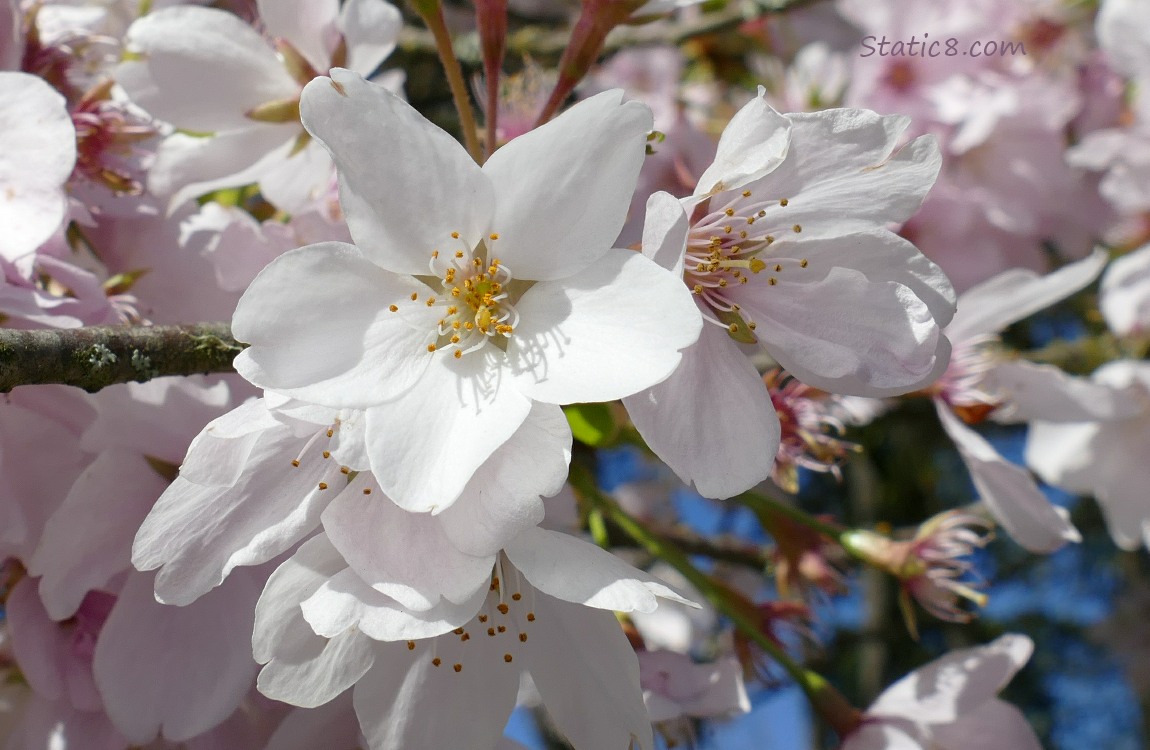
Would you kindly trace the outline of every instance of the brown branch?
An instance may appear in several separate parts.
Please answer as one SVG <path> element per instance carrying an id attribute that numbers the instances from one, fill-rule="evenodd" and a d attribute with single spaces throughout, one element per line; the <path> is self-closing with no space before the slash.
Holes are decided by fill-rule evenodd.
<path id="1" fill-rule="evenodd" d="M 694 38 L 731 29 L 759 15 L 773 14 L 810 4 L 812 0 L 776 0 L 761 5 L 756 14 L 749 16 L 739 3 L 731 3 L 731 7 L 683 21 L 669 19 L 636 26 L 619 26 L 608 35 L 603 53 L 611 53 L 627 47 L 662 45 L 677 45 Z M 511 57 L 529 56 L 541 60 L 558 59 L 570 37 L 570 28 L 559 29 L 534 25 L 521 28 L 508 34 L 507 51 Z M 402 50 L 410 53 L 435 55 L 435 43 L 431 33 L 424 29 L 405 27 L 401 35 L 399 45 Z M 477 66 L 481 63 L 480 48 L 475 32 L 463 36 L 456 49 L 459 60 L 468 66 Z"/>
<path id="2" fill-rule="evenodd" d="M 7 392 L 18 385 L 37 384 L 67 384 L 93 392 L 115 383 L 140 382 L 163 376 L 234 372 L 232 360 L 246 345 L 237 342 L 231 335 L 228 322 L 175 326 L 121 326 L 28 330 L 0 329 L 0 392 Z"/>

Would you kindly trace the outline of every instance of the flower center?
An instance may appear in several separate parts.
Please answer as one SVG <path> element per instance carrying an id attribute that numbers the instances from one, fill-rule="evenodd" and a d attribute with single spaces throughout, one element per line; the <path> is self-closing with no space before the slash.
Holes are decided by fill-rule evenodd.
<path id="1" fill-rule="evenodd" d="M 497 258 L 489 256 L 488 242 L 493 244 L 500 236 L 492 233 L 472 249 L 462 241 L 458 232 L 452 232 L 451 237 L 460 242 L 460 249 L 447 252 L 433 250 L 429 264 L 432 276 L 442 290 L 442 295 L 429 294 L 423 301 L 428 308 L 439 308 L 441 315 L 432 334 L 433 341 L 427 345 L 427 352 L 450 350 L 456 359 L 481 348 L 489 341 L 502 348 L 511 336 L 520 317 L 510 300 L 508 288 L 513 278 L 511 270 Z M 413 293 L 410 301 L 417 302 L 420 295 Z M 398 305 L 390 305 L 391 312 L 399 312 Z"/>
<path id="2" fill-rule="evenodd" d="M 789 203 L 788 199 L 753 201 L 751 190 L 745 190 L 733 196 L 726 205 L 709 213 L 705 202 L 696 212 L 688 238 L 684 264 L 684 279 L 698 300 L 708 321 L 726 328 L 732 338 L 743 343 L 757 343 L 754 331 L 757 326 L 731 297 L 731 291 L 755 279 L 758 284 L 764 277 L 766 285 L 775 286 L 786 264 L 806 268 L 809 261 L 774 258 L 769 261 L 761 257 L 776 241 L 776 236 L 765 229 L 763 220 L 773 206 L 786 207 Z M 802 232 L 802 227 L 794 223 L 789 231 L 796 234 Z M 764 271 L 768 272 L 766 276 L 758 276 Z"/>
<path id="3" fill-rule="evenodd" d="M 528 639 L 528 634 L 537 619 L 533 608 L 534 590 L 521 579 L 521 574 L 500 555 L 496 563 L 489 587 L 488 595 L 478 614 L 466 624 L 447 634 L 422 641 L 406 641 L 407 650 L 414 651 L 421 646 L 427 651 L 419 657 L 429 659 L 433 667 L 445 669 L 455 673 L 462 673 L 470 660 L 477 658 L 476 649 L 495 652 L 495 662 L 512 666 L 507 668 L 518 669 L 515 665 Z M 513 579 L 509 581 L 503 575 L 505 570 Z"/>

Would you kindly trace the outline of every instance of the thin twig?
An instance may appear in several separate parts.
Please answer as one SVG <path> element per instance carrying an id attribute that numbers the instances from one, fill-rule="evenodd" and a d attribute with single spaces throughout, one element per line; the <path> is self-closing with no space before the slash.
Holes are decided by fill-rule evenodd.
<path id="1" fill-rule="evenodd" d="M 114 326 L 67 329 L 15 330 L 0 328 L 0 392 L 7 392 L 18 385 L 39 384 L 67 384 L 93 392 L 115 383 L 140 382 L 163 376 L 234 372 L 232 360 L 246 345 L 239 343 L 231 336 L 229 324 L 220 322 L 178 326 Z"/>

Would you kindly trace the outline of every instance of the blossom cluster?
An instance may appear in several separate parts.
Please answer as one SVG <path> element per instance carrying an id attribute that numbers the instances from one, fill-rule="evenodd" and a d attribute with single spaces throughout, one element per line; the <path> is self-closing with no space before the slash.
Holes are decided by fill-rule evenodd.
<path id="1" fill-rule="evenodd" d="M 673 29 L 704 12 L 690 2 L 585 0 L 576 19 L 562 4 L 478 0 L 465 12 L 420 0 L 406 13 L 385 0 L 38 0 L 0 0 L 0 324 L 10 331 L 229 322 L 238 350 L 232 372 L 157 378 L 147 355 L 132 352 L 136 380 L 89 393 L 33 374 L 0 402 L 1 731 L 10 750 L 243 749 L 516 750 L 504 729 L 517 706 L 535 708 L 577 750 L 646 750 L 692 737 L 696 723 L 747 713 L 754 684 L 793 679 L 846 750 L 1040 746 L 1022 711 L 996 697 L 1034 650 L 1022 633 L 952 652 L 895 681 L 863 711 L 803 664 L 790 634 L 814 634 L 815 602 L 844 588 L 848 565 L 869 566 L 897 585 L 910 633 L 918 635 L 917 606 L 935 620 L 969 623 L 985 600 L 972 557 L 998 529 L 1024 551 L 1045 556 L 1083 538 L 1074 518 L 1044 494 L 1041 482 L 1098 499 L 1115 545 L 1128 551 L 1150 546 L 1150 363 L 1150 28 L 1145 0 L 1104 0 L 1096 12 L 1055 1 L 834 0 L 760 16 L 734 31 L 749 47 L 738 82 L 671 46 L 604 52 L 609 30 L 634 24 Z M 862 432 L 917 407 L 952 445 L 973 483 L 972 502 L 894 530 L 804 512 L 799 491 L 813 474 L 827 474 L 845 497 L 868 447 Z M 1068 300 L 1086 308 L 1087 339 L 1109 346 L 1090 361 L 1013 349 L 1008 329 Z M 858 57 L 858 38 L 1009 36 L 1029 51 L 1021 57 Z M 730 545 L 688 529 L 673 498 L 687 492 L 719 508 L 749 508 L 771 542 Z M 561 60 L 502 73 L 511 21 L 574 25 Z M 428 72 L 395 52 L 417 16 L 429 27 L 457 110 L 454 120 L 418 93 Z M 648 478 L 604 490 L 609 447 L 636 446 Z M 1028 424 L 1025 466 L 1003 457 L 981 424 Z M 483 70 L 468 93 L 450 39 L 473 38 Z M 99 344 L 75 355 L 94 373 L 118 358 Z M 0 344 L 0 367 L 26 356 Z"/>

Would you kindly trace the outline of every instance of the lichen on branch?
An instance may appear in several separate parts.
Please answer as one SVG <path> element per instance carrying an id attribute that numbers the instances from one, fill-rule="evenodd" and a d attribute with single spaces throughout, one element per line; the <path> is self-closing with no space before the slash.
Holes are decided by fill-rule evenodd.
<path id="1" fill-rule="evenodd" d="M 0 328 L 0 393 L 21 385 L 36 384 L 67 384 L 93 392 L 115 383 L 140 382 L 164 376 L 235 372 L 231 361 L 245 346 L 232 337 L 228 322 L 186 325 L 150 326 L 108 326 L 67 329 L 14 330 Z"/>

